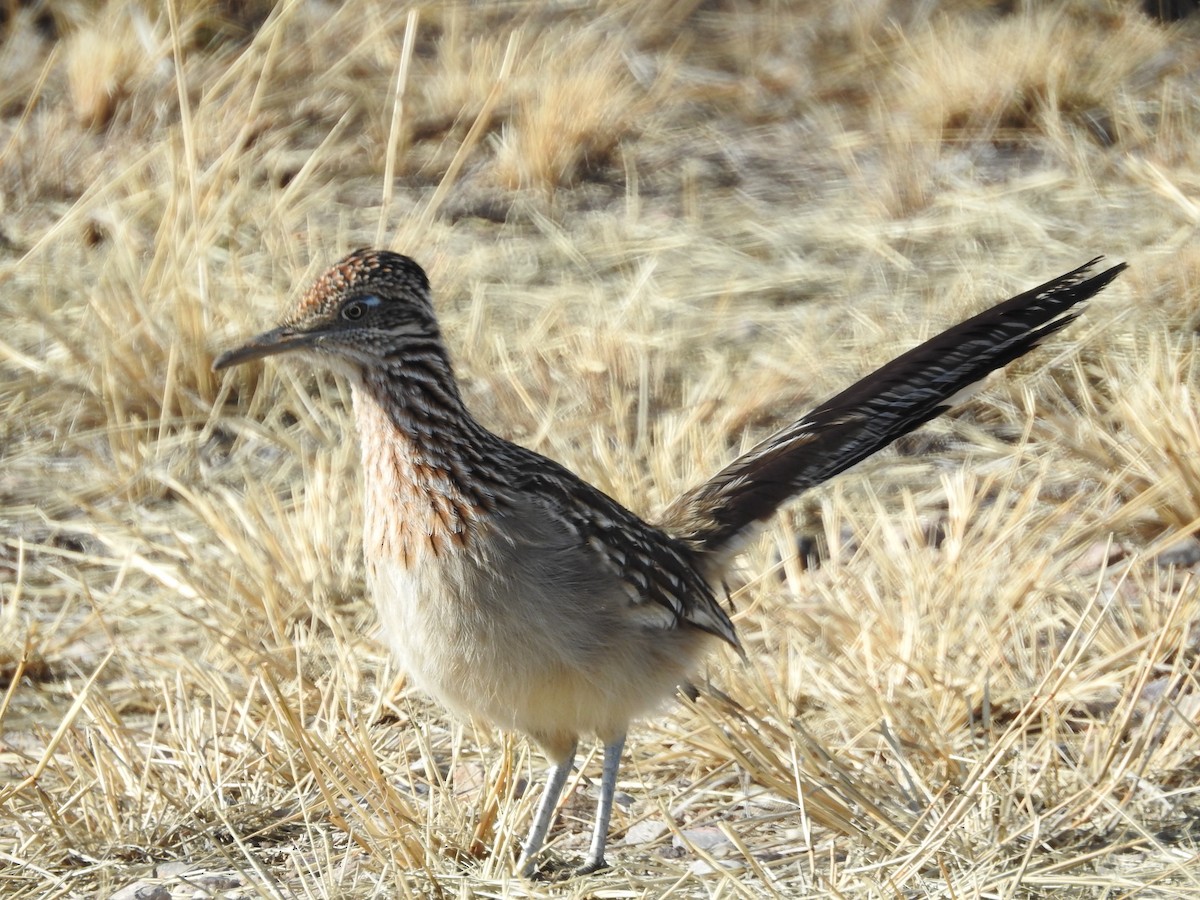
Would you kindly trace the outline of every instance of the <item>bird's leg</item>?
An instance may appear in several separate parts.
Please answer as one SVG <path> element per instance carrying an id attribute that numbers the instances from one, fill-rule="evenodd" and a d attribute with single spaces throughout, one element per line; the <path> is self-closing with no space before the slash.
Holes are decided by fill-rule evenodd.
<path id="1" fill-rule="evenodd" d="M 606 868 L 604 853 L 615 792 L 616 783 L 625 736 L 621 736 L 605 745 L 601 783 L 593 835 L 588 855 L 584 864 L 576 873 L 582 876 Z"/>
<path id="2" fill-rule="evenodd" d="M 576 747 L 573 741 L 566 756 L 551 767 L 545 789 L 540 801 L 529 833 L 518 862 L 518 870 L 523 877 L 528 877 L 532 874 L 537 855 L 541 849 L 553 817 L 554 811 L 573 765 Z"/>

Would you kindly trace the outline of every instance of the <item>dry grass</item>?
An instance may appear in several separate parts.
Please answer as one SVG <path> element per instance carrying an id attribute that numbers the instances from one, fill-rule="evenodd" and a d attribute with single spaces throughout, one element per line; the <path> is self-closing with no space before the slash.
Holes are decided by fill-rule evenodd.
<path id="1" fill-rule="evenodd" d="M 556 3 L 434 5 L 412 20 L 403 4 L 53 2 L 7 5 L 0 74 L 0 893 L 9 898 L 118 896 L 332 897 L 1195 896 L 1200 889 L 1200 543 L 1200 419 L 1196 333 L 1200 295 L 1200 35 L 1194 22 L 1167 29 L 1114 2 L 1075 0 L 1050 13 L 978 2 L 794 4 L 606 3 L 596 11 Z M 336 256 L 382 235 L 429 267 L 468 396 L 486 423 L 562 461 L 647 514 L 769 429 L 887 357 L 993 300 L 1104 252 L 1133 266 L 1081 321 L 961 411 L 797 505 L 749 552 L 735 602 L 751 663 L 715 656 L 703 698 L 635 729 L 623 771 L 609 872 L 555 886 L 514 880 L 511 860 L 542 764 L 521 741 L 449 719 L 402 683 L 377 644 L 359 562 L 356 450 L 341 382 L 282 363 L 213 377 L 213 352 L 270 320 L 288 294 Z M 565 859 L 584 845 L 596 760 L 589 760 L 554 835 Z"/>

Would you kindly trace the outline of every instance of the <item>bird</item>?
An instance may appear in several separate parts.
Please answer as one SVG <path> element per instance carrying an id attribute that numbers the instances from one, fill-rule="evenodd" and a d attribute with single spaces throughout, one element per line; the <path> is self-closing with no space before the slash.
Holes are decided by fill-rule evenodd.
<path id="1" fill-rule="evenodd" d="M 348 378 L 361 450 L 366 578 L 389 649 L 413 683 L 458 716 L 478 717 L 532 738 L 549 760 L 548 778 L 515 867 L 522 877 L 538 876 L 542 849 L 581 739 L 597 739 L 604 748 L 592 840 L 578 875 L 606 869 L 605 850 L 620 760 L 629 724 L 661 707 L 695 675 L 702 659 L 722 644 L 744 653 L 725 604 L 724 575 L 745 543 L 787 501 L 845 470 L 946 410 L 988 374 L 1019 358 L 1078 317 L 1083 303 L 1109 285 L 1127 266 L 1123 262 L 1097 272 L 1101 257 L 993 306 L 904 353 L 743 453 L 710 478 L 678 496 L 653 523 L 645 520 L 559 463 L 497 435 L 478 422 L 464 403 L 435 313 L 428 276 L 414 259 L 388 250 L 360 249 L 331 266 L 303 293 L 277 326 L 214 358 L 213 371 L 288 352 Z"/>

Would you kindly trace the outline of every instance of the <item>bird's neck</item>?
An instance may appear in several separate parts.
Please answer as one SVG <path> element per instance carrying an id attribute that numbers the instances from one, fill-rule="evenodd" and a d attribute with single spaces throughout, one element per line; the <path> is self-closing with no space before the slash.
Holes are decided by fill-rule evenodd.
<path id="1" fill-rule="evenodd" d="M 490 443 L 498 440 L 477 423 L 463 405 L 446 361 L 439 365 L 389 369 L 363 375 L 353 387 L 354 408 L 361 440 L 366 519 L 364 540 L 367 559 L 389 559 L 411 567 L 430 554 L 438 557 L 468 546 L 483 527 L 484 516 L 495 507 L 497 482 L 488 476 Z"/>

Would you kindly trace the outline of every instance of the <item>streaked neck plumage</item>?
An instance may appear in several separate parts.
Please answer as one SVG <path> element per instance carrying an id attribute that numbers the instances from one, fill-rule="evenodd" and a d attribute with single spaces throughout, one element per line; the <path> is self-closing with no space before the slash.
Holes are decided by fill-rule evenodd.
<path id="1" fill-rule="evenodd" d="M 406 353 L 404 359 L 359 369 L 352 388 L 354 408 L 361 440 L 366 516 L 365 547 L 367 559 L 390 559 L 411 567 L 430 554 L 437 556 L 468 545 L 483 526 L 482 520 L 496 505 L 495 467 L 488 462 L 490 446 L 498 440 L 478 424 L 464 407 L 448 360 L 439 346 L 419 355 Z"/>

